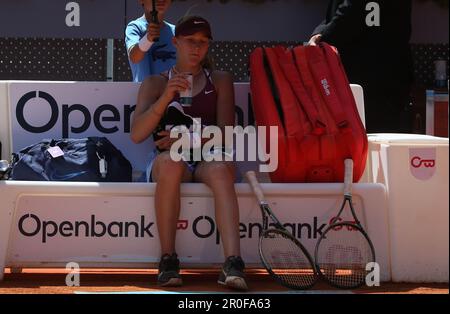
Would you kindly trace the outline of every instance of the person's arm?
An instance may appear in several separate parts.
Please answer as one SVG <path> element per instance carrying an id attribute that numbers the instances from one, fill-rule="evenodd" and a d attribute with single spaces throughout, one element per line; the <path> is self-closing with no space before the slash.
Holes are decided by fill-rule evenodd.
<path id="1" fill-rule="evenodd" d="M 144 58 L 148 50 L 152 47 L 154 39 L 155 38 L 160 36 L 160 26 L 155 24 L 148 24 L 147 32 L 141 39 L 138 29 L 136 25 L 130 23 L 126 29 L 126 37 L 125 39 L 128 56 L 131 62 L 135 64 L 141 62 Z"/>
<path id="2" fill-rule="evenodd" d="M 179 91 L 187 89 L 189 85 L 186 79 L 180 75 L 175 75 L 172 79 L 167 82 L 165 78 L 159 75 L 157 76 L 151 76 L 144 80 L 139 89 L 136 109 L 134 115 L 131 130 L 131 138 L 133 142 L 140 143 L 144 141 L 150 136 L 161 120 L 169 103 Z"/>
<path id="3" fill-rule="evenodd" d="M 328 21 L 321 23 L 314 31 L 310 43 L 314 41 L 317 43 L 319 41 L 324 41 L 335 45 L 349 43 L 359 39 L 362 35 L 367 26 L 365 23 L 366 15 L 369 13 L 365 9 L 367 1 L 361 0 L 344 0 L 337 8 L 332 18 Z"/>
<path id="4" fill-rule="evenodd" d="M 323 31 L 325 27 L 326 29 L 328 22 L 327 24 L 327 20 L 323 20 L 314 30 L 312 34 L 312 37 L 316 35 L 320 35 Z"/>
<path id="5" fill-rule="evenodd" d="M 170 101 L 161 96 L 164 86 L 163 77 L 151 76 L 144 80 L 139 89 L 136 109 L 134 113 L 131 130 L 131 138 L 133 142 L 140 143 L 147 139 L 159 123 L 165 111 L 165 103 Z"/>

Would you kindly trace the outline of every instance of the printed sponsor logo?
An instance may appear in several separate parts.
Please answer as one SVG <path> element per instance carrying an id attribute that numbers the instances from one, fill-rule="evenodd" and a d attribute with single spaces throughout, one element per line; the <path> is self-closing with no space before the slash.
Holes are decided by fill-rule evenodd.
<path id="1" fill-rule="evenodd" d="M 61 109 L 53 96 L 48 93 L 41 91 L 32 91 L 23 95 L 19 100 L 16 107 L 16 119 L 21 128 L 28 132 L 38 134 L 47 132 L 55 128 L 60 118 L 60 112 L 61 110 L 62 138 L 68 138 L 70 134 L 80 134 L 87 131 L 93 122 L 98 131 L 105 134 L 111 134 L 119 132 L 119 128 L 117 123 L 121 121 L 121 116 L 123 116 L 123 129 L 125 133 L 130 133 L 131 127 L 131 116 L 134 111 L 136 106 L 124 105 L 122 115 L 115 106 L 108 104 L 104 104 L 97 107 L 92 116 L 89 108 L 81 104 L 62 104 Z M 34 100 L 36 98 L 43 99 L 50 107 L 51 113 L 46 122 L 36 126 L 30 117 L 29 111 L 33 110 Z M 114 122 L 117 124 L 108 127 L 104 124 Z M 76 122 L 69 119 L 73 116 L 77 116 Z M 81 113 L 82 119 L 78 119 Z"/>
<path id="2" fill-rule="evenodd" d="M 47 92 L 43 91 L 31 91 L 23 94 L 17 102 L 15 110 L 17 122 L 23 130 L 35 134 L 42 134 L 58 128 L 61 130 L 61 138 L 67 138 L 74 135 L 86 133 L 93 123 L 99 133 L 108 134 L 118 133 L 121 129 L 126 134 L 130 133 L 131 129 L 131 119 L 136 107 L 135 105 L 127 104 L 120 105 L 104 104 L 91 104 L 88 106 L 78 103 L 71 104 L 66 100 L 62 103 L 58 103 L 54 96 Z M 245 109 L 248 113 L 248 121 L 244 121 L 245 112 L 242 108 L 235 106 L 235 113 L 238 126 L 253 125 L 254 121 L 250 95 L 248 95 L 248 102 Z M 34 118 L 37 112 L 47 112 L 47 105 L 50 110 L 50 115 L 41 117 L 43 119 L 37 122 Z"/>
<path id="3" fill-rule="evenodd" d="M 436 162 L 436 148 L 410 148 L 410 170 L 413 176 L 419 180 L 426 181 L 432 178 L 436 172 L 437 165 Z"/>
<path id="4" fill-rule="evenodd" d="M 59 222 L 52 220 L 43 220 L 38 215 L 32 214 L 25 214 L 18 221 L 19 233 L 26 237 L 34 237 L 39 236 L 42 243 L 47 243 L 52 237 L 63 237 L 67 238 L 71 237 L 100 238 L 104 237 L 119 238 L 126 238 L 130 237 L 141 238 L 147 237 L 152 238 L 154 237 L 150 229 L 154 226 L 154 222 L 148 222 L 144 215 L 141 216 L 139 221 L 119 221 L 105 222 L 98 220 L 95 215 L 91 215 L 90 220 L 65 221 Z"/>
<path id="5" fill-rule="evenodd" d="M 287 222 L 282 225 L 295 237 L 299 239 L 319 239 L 325 230 L 327 223 L 320 223 L 318 217 L 313 217 L 311 222 Z M 205 238 L 214 237 L 217 245 L 220 245 L 220 235 L 214 219 L 208 216 L 199 216 L 192 222 L 193 233 L 200 238 Z M 239 223 L 240 237 L 242 239 L 249 239 L 258 238 L 263 229 L 262 224 L 258 222 Z M 275 224 L 270 223 L 268 227 L 275 227 Z"/>
<path id="6" fill-rule="evenodd" d="M 156 228 L 155 223 L 149 220 L 145 215 L 141 215 L 139 220 L 135 221 L 112 221 L 108 222 L 100 220 L 95 215 L 91 215 L 89 219 L 84 219 L 57 221 L 50 219 L 44 219 L 33 213 L 27 213 L 19 218 L 18 223 L 18 228 L 21 235 L 30 238 L 37 238 L 44 244 L 50 243 L 53 238 L 102 238 L 106 237 L 115 238 L 154 238 L 153 228 Z M 211 216 L 199 216 L 192 220 L 192 224 L 188 219 L 182 219 L 177 222 L 177 230 L 191 230 L 196 237 L 201 239 L 214 238 L 216 244 L 220 245 L 220 236 L 216 222 Z M 301 239 L 318 239 L 324 233 L 327 223 L 320 223 L 318 217 L 313 217 L 311 222 L 289 222 L 282 225 L 295 237 Z M 261 223 L 257 222 L 251 222 L 243 223 L 239 223 L 240 239 L 248 239 L 259 238 L 263 228 Z M 273 223 L 268 226 L 273 227 Z"/>
<path id="7" fill-rule="evenodd" d="M 189 225 L 189 224 L 188 220 L 178 220 L 177 225 L 177 230 L 187 230 Z"/>

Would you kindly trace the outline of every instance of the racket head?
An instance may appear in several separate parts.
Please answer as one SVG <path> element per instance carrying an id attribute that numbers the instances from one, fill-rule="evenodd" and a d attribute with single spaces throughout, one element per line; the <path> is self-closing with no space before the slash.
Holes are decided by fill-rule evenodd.
<path id="1" fill-rule="evenodd" d="M 262 263 L 270 275 L 280 284 L 291 289 L 300 290 L 304 290 L 312 287 L 316 282 L 318 277 L 314 262 L 311 256 L 301 243 L 287 231 L 278 229 L 268 229 L 261 234 L 259 242 L 259 252 Z"/>
<path id="2" fill-rule="evenodd" d="M 354 289 L 360 287 L 365 283 L 366 277 L 370 271 L 366 270 L 367 263 L 375 262 L 375 251 L 372 242 L 362 227 L 356 224 L 349 222 L 340 222 L 329 226 L 318 240 L 315 251 L 315 265 L 322 278 L 328 282 L 332 286 L 342 289 Z"/>

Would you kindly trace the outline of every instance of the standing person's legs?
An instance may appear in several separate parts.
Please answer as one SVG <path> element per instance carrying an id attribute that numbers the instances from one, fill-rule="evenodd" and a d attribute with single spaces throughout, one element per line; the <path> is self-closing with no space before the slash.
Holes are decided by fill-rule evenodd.
<path id="1" fill-rule="evenodd" d="M 369 90 L 365 91 L 366 129 L 368 133 L 410 133 L 412 130 L 412 110 L 410 102 L 409 92 L 398 87 L 398 89 L 390 90 L 391 89 Z"/>
<path id="2" fill-rule="evenodd" d="M 399 113 L 399 121 L 397 129 L 397 132 L 402 133 L 413 133 L 413 107 L 411 94 L 409 89 L 399 92 L 393 100 L 399 107 L 400 112 Z"/>
<path id="3" fill-rule="evenodd" d="M 392 118 L 392 113 L 390 109 L 387 105 L 387 100 L 383 97 L 371 97 L 370 98 L 368 94 L 365 98 L 365 105 L 366 125 L 366 129 L 367 133 L 384 133 L 389 132 L 390 126 L 392 124 L 390 121 Z"/>

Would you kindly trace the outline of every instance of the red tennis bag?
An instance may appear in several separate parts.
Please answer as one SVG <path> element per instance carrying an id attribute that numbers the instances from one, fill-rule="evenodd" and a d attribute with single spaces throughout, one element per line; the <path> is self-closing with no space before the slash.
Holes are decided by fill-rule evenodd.
<path id="1" fill-rule="evenodd" d="M 358 182 L 364 172 L 367 156 L 368 143 L 366 132 L 358 113 L 356 103 L 336 48 L 322 42 L 319 46 L 301 46 L 291 49 L 279 46 L 272 48 L 258 48 L 250 55 L 251 87 L 253 108 L 257 125 L 266 127 L 266 138 L 270 139 L 269 126 L 278 126 L 278 168 L 270 174 L 272 182 L 342 182 L 344 178 L 344 160 L 351 157 L 354 162 L 354 182 Z M 267 143 L 266 152 L 270 147 L 270 143 Z"/>

